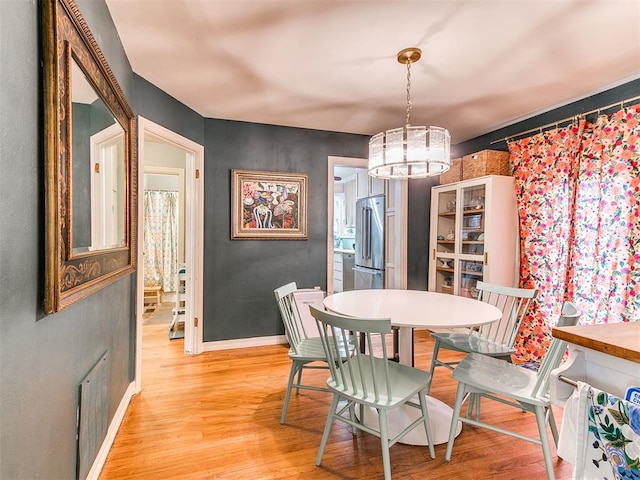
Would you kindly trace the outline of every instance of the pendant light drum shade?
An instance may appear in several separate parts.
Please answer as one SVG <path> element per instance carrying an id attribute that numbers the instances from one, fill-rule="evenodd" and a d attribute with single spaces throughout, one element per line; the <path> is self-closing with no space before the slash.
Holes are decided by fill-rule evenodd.
<path id="1" fill-rule="evenodd" d="M 441 174 L 450 169 L 450 135 L 447 129 L 440 127 L 410 126 L 411 96 L 411 64 L 421 59 L 421 50 L 414 46 L 400 51 L 397 56 L 398 62 L 407 65 L 407 98 L 406 121 L 404 127 L 387 130 L 373 136 L 369 143 L 369 157 L 368 172 L 370 176 L 386 179 L 399 179 L 422 178 Z"/>
<path id="2" fill-rule="evenodd" d="M 450 169 L 450 135 L 448 130 L 442 127 L 406 126 L 379 133 L 371 138 L 369 144 L 369 163 L 368 174 L 374 177 L 392 179 L 422 178 L 441 174 Z"/>

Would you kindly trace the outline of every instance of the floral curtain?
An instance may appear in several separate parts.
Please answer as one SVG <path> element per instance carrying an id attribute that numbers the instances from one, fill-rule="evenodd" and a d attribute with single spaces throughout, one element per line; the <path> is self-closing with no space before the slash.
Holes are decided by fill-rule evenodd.
<path id="1" fill-rule="evenodd" d="M 574 184 L 571 179 L 580 145 L 580 132 L 584 126 L 583 122 L 573 126 L 544 132 L 509 144 L 513 164 L 520 232 L 520 285 L 525 288 L 536 288 L 539 292 L 530 306 L 517 339 L 517 357 L 525 361 L 536 361 L 545 353 L 550 341 L 549 321 L 559 315 L 564 297 L 566 275 L 568 264 Z"/>
<path id="2" fill-rule="evenodd" d="M 640 205 L 638 137 L 640 133 L 640 104 L 609 116 L 600 116 L 593 125 L 583 120 L 571 126 L 542 133 L 509 144 L 514 170 L 520 227 L 520 285 L 538 289 L 538 296 L 531 306 L 517 339 L 516 356 L 521 361 L 539 361 L 550 341 L 550 326 L 559 313 L 564 299 L 572 300 L 582 312 L 581 324 L 616 322 L 639 319 L 640 284 L 636 267 L 640 260 L 638 248 L 640 239 L 638 221 Z"/>
<path id="3" fill-rule="evenodd" d="M 177 264 L 178 218 L 178 192 L 166 191 L 149 191 L 144 191 L 144 280 L 145 286 L 160 286 L 164 292 L 175 291 L 175 279 Z"/>
<path id="4" fill-rule="evenodd" d="M 640 207 L 640 144 L 638 140 L 640 133 L 640 106 L 619 111 L 611 116 L 601 116 L 584 133 L 577 174 L 573 241 L 567 283 L 567 297 L 572 299 L 583 312 L 583 323 L 595 324 L 610 323 L 640 319 L 640 285 L 637 267 L 640 257 L 639 213 Z"/>

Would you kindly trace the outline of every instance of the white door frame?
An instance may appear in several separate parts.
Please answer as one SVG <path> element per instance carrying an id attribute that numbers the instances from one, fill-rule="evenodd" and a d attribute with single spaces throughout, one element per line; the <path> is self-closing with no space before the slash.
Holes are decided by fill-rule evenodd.
<path id="1" fill-rule="evenodd" d="M 202 352 L 203 299 L 203 268 L 204 202 L 203 186 L 204 172 L 204 147 L 138 115 L 138 199 L 144 183 L 144 146 L 146 134 L 151 134 L 186 151 L 185 172 L 186 177 L 185 188 L 185 262 L 189 265 L 187 282 L 191 285 L 190 296 L 187 300 L 193 303 L 193 317 L 185 319 L 185 333 L 184 346 L 185 354 L 195 355 Z M 142 221 L 143 215 L 143 202 L 138 200 L 138 231 L 136 303 L 136 356 L 135 379 L 136 391 L 141 390 L 142 356 L 142 316 L 144 309 L 144 300 L 143 296 L 144 282 L 142 271 L 143 259 L 142 243 L 144 236 Z"/>

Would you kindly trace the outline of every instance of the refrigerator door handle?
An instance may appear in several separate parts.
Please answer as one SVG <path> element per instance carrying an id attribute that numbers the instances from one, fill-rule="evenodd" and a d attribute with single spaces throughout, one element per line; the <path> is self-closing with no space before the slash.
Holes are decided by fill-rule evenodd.
<path id="1" fill-rule="evenodd" d="M 363 207 L 361 211 L 362 229 L 362 250 L 361 254 L 363 259 L 370 259 L 371 252 L 370 241 L 370 233 L 371 235 L 370 226 L 370 209 L 367 207 Z"/>
<path id="2" fill-rule="evenodd" d="M 372 224 L 372 210 L 369 206 L 365 209 L 366 215 L 366 236 L 367 240 L 366 245 L 366 258 L 371 260 L 372 250 L 372 230 L 371 232 Z"/>
<path id="3" fill-rule="evenodd" d="M 379 289 L 384 288 L 384 271 L 355 266 L 353 267 L 354 277 L 354 290 L 369 289 Z"/>
<path id="4" fill-rule="evenodd" d="M 366 207 L 363 207 L 360 211 L 361 229 L 360 238 L 361 236 L 360 256 L 362 259 L 366 259 Z"/>
<path id="5" fill-rule="evenodd" d="M 360 272 L 370 274 L 374 274 L 381 273 L 382 271 L 364 267 L 356 266 L 355 266 L 351 269 L 355 272 Z"/>

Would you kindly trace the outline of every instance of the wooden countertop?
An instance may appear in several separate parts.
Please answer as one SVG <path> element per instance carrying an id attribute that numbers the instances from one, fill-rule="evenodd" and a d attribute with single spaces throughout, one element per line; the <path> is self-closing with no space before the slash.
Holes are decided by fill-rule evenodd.
<path id="1" fill-rule="evenodd" d="M 640 363 L 640 322 L 624 322 L 624 323 L 563 327 L 552 328 L 552 335 L 555 337 L 577 345 L 624 359 Z"/>

